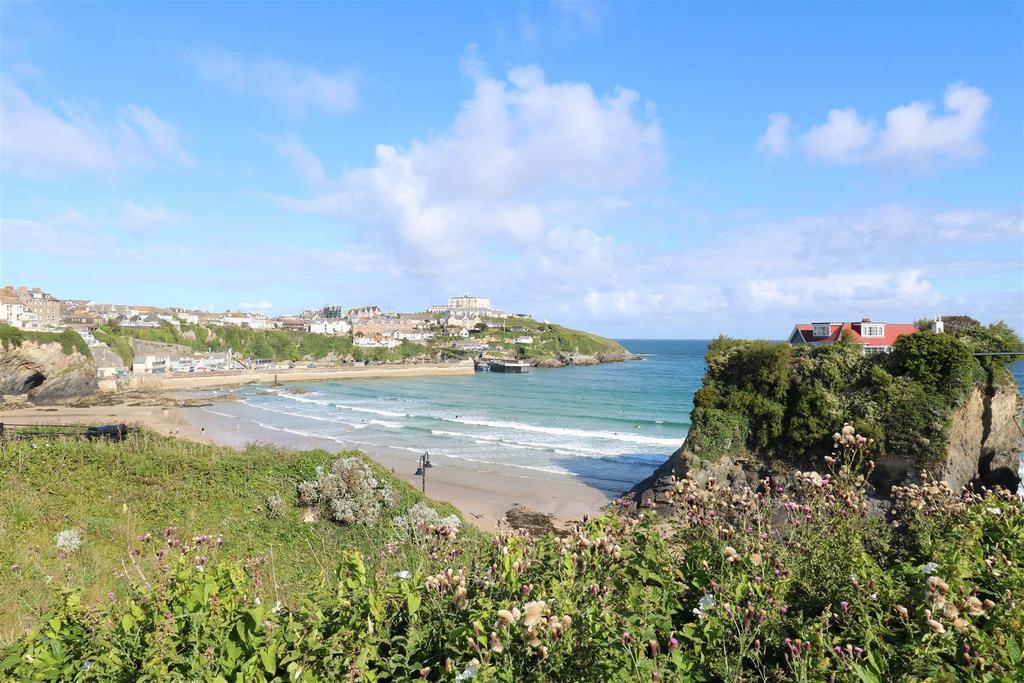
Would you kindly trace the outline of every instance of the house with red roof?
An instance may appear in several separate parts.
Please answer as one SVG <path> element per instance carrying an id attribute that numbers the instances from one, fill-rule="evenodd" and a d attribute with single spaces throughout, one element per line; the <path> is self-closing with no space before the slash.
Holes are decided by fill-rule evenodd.
<path id="1" fill-rule="evenodd" d="M 819 346 L 833 344 L 843 338 L 844 334 L 848 335 L 853 342 L 861 345 L 865 354 L 882 353 L 889 353 L 898 337 L 919 331 L 915 324 L 876 322 L 866 318 L 858 322 L 822 322 L 796 325 L 789 338 L 789 343 L 795 346 L 804 345 Z"/>

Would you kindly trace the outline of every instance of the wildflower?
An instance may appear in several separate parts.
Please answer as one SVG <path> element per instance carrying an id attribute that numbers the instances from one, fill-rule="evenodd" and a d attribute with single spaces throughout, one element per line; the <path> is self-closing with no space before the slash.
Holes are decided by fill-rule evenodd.
<path id="1" fill-rule="evenodd" d="M 736 550 L 732 546 L 728 546 L 722 551 L 727 561 L 731 563 L 739 561 L 740 557 Z"/>
<path id="2" fill-rule="evenodd" d="M 623 643 L 628 643 L 632 642 L 632 636 L 630 632 L 626 630 L 623 634 L 622 639 Z"/>
<path id="3" fill-rule="evenodd" d="M 472 661 L 463 671 L 463 672 L 456 677 L 455 681 L 460 681 L 471 680 L 477 676 L 479 669 L 479 665 Z"/>
<path id="4" fill-rule="evenodd" d="M 940 634 L 945 632 L 943 625 L 939 622 L 933 619 L 928 619 L 927 622 L 930 628 L 933 633 Z"/>
<path id="5" fill-rule="evenodd" d="M 849 611 L 849 602 L 844 600 L 839 603 L 844 612 Z"/>
<path id="6" fill-rule="evenodd" d="M 514 616 L 512 612 L 506 609 L 502 609 L 498 611 L 498 628 L 503 627 L 515 621 L 518 621 L 518 617 Z"/>
<path id="7" fill-rule="evenodd" d="M 407 580 L 412 577 L 412 573 L 408 570 L 402 570 L 395 573 L 395 577 L 403 580 Z"/>
<path id="8" fill-rule="evenodd" d="M 523 624 L 528 628 L 537 623 L 540 619 L 546 607 L 546 603 L 543 601 L 533 601 L 526 604 L 524 608 Z"/>
<path id="9" fill-rule="evenodd" d="M 670 636 L 668 643 L 668 649 L 670 652 L 679 649 L 679 642 L 674 636 Z"/>
<path id="10" fill-rule="evenodd" d="M 491 651 L 499 653 L 504 651 L 503 642 L 499 639 L 496 633 L 492 631 L 490 635 L 489 643 L 489 647 Z"/>
<path id="11" fill-rule="evenodd" d="M 80 532 L 76 529 L 67 529 L 56 534 L 54 538 L 55 545 L 59 551 L 67 553 L 72 553 L 77 551 L 82 545 L 82 540 Z"/>
<path id="12" fill-rule="evenodd" d="M 698 618 L 703 619 L 705 612 L 716 604 L 716 597 L 712 594 L 704 594 L 698 602 L 698 607 L 692 610 L 693 612 Z"/>
<path id="13" fill-rule="evenodd" d="M 976 596 L 969 596 L 964 603 L 965 610 L 972 616 L 978 616 L 983 614 L 984 610 L 981 602 Z"/>
<path id="14" fill-rule="evenodd" d="M 988 513 L 996 516 L 1001 515 L 1001 511 L 1002 512 L 1000 508 L 992 507 L 986 507 L 985 509 Z"/>
<path id="15" fill-rule="evenodd" d="M 753 553 L 750 557 L 752 565 L 759 566 L 762 562 L 762 557 L 760 553 Z"/>

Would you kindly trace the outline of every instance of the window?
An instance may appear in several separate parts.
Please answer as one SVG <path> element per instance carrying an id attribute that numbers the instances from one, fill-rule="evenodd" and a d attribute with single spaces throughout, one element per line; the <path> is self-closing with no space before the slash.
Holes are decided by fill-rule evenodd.
<path id="1" fill-rule="evenodd" d="M 880 324 L 862 324 L 861 329 L 861 335 L 864 337 L 881 337 L 885 336 L 884 325 Z"/>
<path id="2" fill-rule="evenodd" d="M 817 323 L 813 325 L 813 331 L 812 333 L 815 338 L 826 337 L 830 336 L 831 332 L 831 324 L 826 323 L 824 324 Z"/>

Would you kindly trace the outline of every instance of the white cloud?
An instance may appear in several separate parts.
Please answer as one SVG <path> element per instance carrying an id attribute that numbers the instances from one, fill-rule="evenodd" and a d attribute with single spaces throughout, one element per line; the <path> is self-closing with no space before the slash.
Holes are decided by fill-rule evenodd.
<path id="1" fill-rule="evenodd" d="M 280 155 L 290 161 L 296 172 L 307 182 L 312 185 L 318 185 L 324 183 L 327 177 L 319 158 L 297 135 L 288 135 L 272 140 L 272 144 Z"/>
<path id="2" fill-rule="evenodd" d="M 769 158 L 789 157 L 791 144 L 791 121 L 788 115 L 777 113 L 769 115 L 769 124 L 765 132 L 758 140 L 756 146 L 757 150 Z"/>
<path id="3" fill-rule="evenodd" d="M 847 164 L 863 160 L 864 151 L 875 136 L 875 125 L 871 122 L 862 121 L 854 109 L 834 109 L 829 112 L 826 123 L 812 127 L 802 140 L 804 152 L 809 158 L 835 164 Z"/>
<path id="4" fill-rule="evenodd" d="M 244 309 L 253 309 L 264 310 L 269 309 L 273 307 L 273 303 L 266 301 L 262 301 L 255 303 L 241 303 L 240 307 Z"/>
<path id="5" fill-rule="evenodd" d="M 606 96 L 596 95 L 587 83 L 549 83 L 536 66 L 514 67 L 505 81 L 490 77 L 471 51 L 463 61 L 464 72 L 474 80 L 474 95 L 464 103 L 449 128 L 431 139 L 411 142 L 405 149 L 383 144 L 376 146 L 376 164 L 344 173 L 332 190 L 307 199 L 277 198 L 279 203 L 297 210 L 342 215 L 365 236 L 397 249 L 409 268 L 422 275 L 450 274 L 502 239 L 519 246 L 543 238 L 567 200 L 596 201 L 657 176 L 664 161 L 660 127 L 647 110 L 638 112 L 640 100 L 636 92 L 621 88 Z M 294 149 L 280 150 L 295 160 Z M 316 179 L 317 173 L 303 173 L 307 178 Z"/>
<path id="6" fill-rule="evenodd" d="M 294 116 L 303 116 L 310 110 L 317 109 L 329 114 L 342 114 L 355 108 L 358 102 L 358 91 L 355 72 L 351 70 L 344 70 L 337 73 L 326 73 L 307 68 L 299 67 L 275 60 L 246 60 L 239 56 L 226 51 L 196 52 L 191 57 L 200 77 L 205 81 L 223 86 L 237 94 L 254 94 L 280 103 Z"/>
<path id="7" fill-rule="evenodd" d="M 990 97 L 980 89 L 960 82 L 947 86 L 944 97 L 945 114 L 934 115 L 932 103 L 915 102 L 890 110 L 886 116 L 886 125 L 881 133 L 875 153 L 878 158 L 884 160 L 908 159 L 918 161 L 938 156 L 945 156 L 953 159 L 972 158 L 983 154 L 985 150 L 980 138 L 991 103 Z"/>
<path id="8" fill-rule="evenodd" d="M 104 123 L 64 102 L 55 110 L 35 101 L 12 76 L 0 75 L 0 155 L 4 171 L 22 175 L 48 177 L 71 171 L 110 171 L 123 168 L 150 165 L 158 161 L 166 160 L 189 166 L 193 165 L 192 159 L 182 144 L 178 127 L 162 119 L 149 109 L 132 104 L 119 108 L 113 120 Z"/>
<path id="9" fill-rule="evenodd" d="M 571 32 L 580 31 L 593 35 L 601 31 L 609 13 L 609 9 L 607 3 L 596 0 L 553 0 L 552 4 L 561 18 L 565 29 Z"/>
<path id="10" fill-rule="evenodd" d="M 891 109 L 885 116 L 885 123 L 881 126 L 874 120 L 864 118 L 853 108 L 831 109 L 825 123 L 813 126 L 801 137 L 801 148 L 809 160 L 835 165 L 870 164 L 901 164 L 924 169 L 936 161 L 951 161 L 975 158 L 985 153 L 985 147 L 981 138 L 992 101 L 982 89 L 962 83 L 951 83 L 946 89 L 943 102 L 945 111 L 937 113 L 933 104 L 925 102 L 914 102 Z M 788 115 L 772 114 L 769 127 L 757 144 L 759 150 L 769 156 L 781 156 L 780 151 L 788 150 L 791 128 Z"/>
<path id="11" fill-rule="evenodd" d="M 144 206 L 128 200 L 121 209 L 120 224 L 137 231 L 147 231 L 170 224 L 176 221 L 177 217 L 163 205 Z"/>

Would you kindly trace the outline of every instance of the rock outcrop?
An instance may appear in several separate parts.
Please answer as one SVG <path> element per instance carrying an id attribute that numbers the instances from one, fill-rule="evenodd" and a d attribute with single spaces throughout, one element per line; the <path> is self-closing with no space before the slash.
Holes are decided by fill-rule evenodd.
<path id="1" fill-rule="evenodd" d="M 19 345 L 0 350 L 0 395 L 25 395 L 28 400 L 36 404 L 51 404 L 95 393 L 97 386 L 96 367 L 92 359 L 76 351 L 65 353 L 60 343 L 38 343 L 34 341 L 25 341 Z"/>
<path id="2" fill-rule="evenodd" d="M 565 353 L 553 358 L 529 359 L 535 367 L 548 367 L 587 366 L 605 363 L 614 363 L 638 360 L 642 357 L 626 351 L 591 354 Z"/>
<path id="3" fill-rule="evenodd" d="M 1021 416 L 1022 397 L 1012 388 L 997 390 L 991 395 L 976 387 L 952 417 L 944 460 L 924 469 L 912 454 L 889 454 L 878 459 L 871 480 L 877 496 L 886 497 L 892 485 L 921 483 L 923 471 L 933 479 L 947 481 L 955 491 L 973 483 L 991 487 L 998 485 L 1013 491 L 1020 485 L 1019 471 L 1021 454 L 1024 449 L 1024 437 L 1018 427 Z M 759 454 L 740 449 L 711 461 L 703 459 L 687 444 L 683 445 L 649 477 L 635 486 L 624 498 L 642 508 L 660 507 L 668 503 L 668 495 L 673 480 L 688 477 L 702 483 L 710 479 L 739 488 L 746 486 L 755 488 L 765 476 L 788 477 L 795 468 L 767 454 Z"/>

